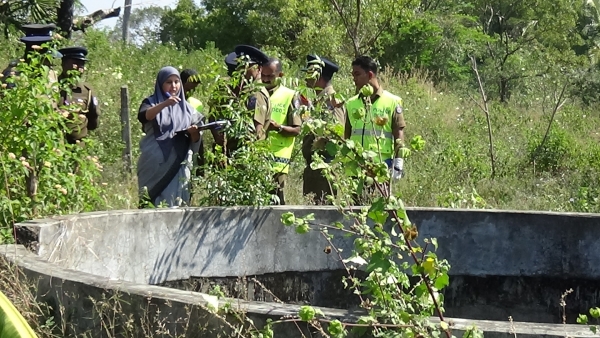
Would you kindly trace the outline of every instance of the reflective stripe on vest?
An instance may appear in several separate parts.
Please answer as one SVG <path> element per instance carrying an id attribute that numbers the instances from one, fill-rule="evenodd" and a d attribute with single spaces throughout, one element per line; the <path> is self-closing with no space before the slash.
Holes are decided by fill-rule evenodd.
<path id="1" fill-rule="evenodd" d="M 372 105 L 370 112 L 366 112 L 365 116 L 361 118 L 357 118 L 354 116 L 358 110 L 365 109 L 362 99 L 357 95 L 349 99 L 346 104 L 348 114 L 348 118 L 352 128 L 352 131 L 350 139 L 362 145 L 364 149 L 380 153 L 383 161 L 392 158 L 394 147 L 394 140 L 392 130 L 392 122 L 395 111 L 396 105 L 402 102 L 400 98 L 384 90 L 382 94 Z M 377 125 L 374 121 L 376 117 L 383 118 L 388 118 L 384 126 Z M 380 156 L 375 156 L 376 161 L 380 160 Z"/>
<path id="2" fill-rule="evenodd" d="M 274 171 L 278 173 L 289 173 L 289 165 L 294 146 L 295 137 L 289 137 L 283 136 L 279 133 L 275 132 L 269 132 L 269 139 L 271 144 L 270 148 L 275 159 L 272 166 Z M 271 119 L 281 125 L 286 125 L 287 115 L 289 107 L 292 103 L 295 93 L 295 91 L 281 85 L 270 97 L 270 101 L 272 108 Z"/>
<path id="3" fill-rule="evenodd" d="M 277 163 L 285 164 L 289 164 L 290 163 L 290 159 L 289 158 L 275 157 L 274 156 L 274 161 Z"/>
<path id="4" fill-rule="evenodd" d="M 352 131 L 352 135 L 361 135 L 376 137 L 384 138 L 388 138 L 392 139 L 393 137 L 393 133 L 391 132 L 385 132 L 381 130 L 377 130 L 357 129 L 353 129 Z"/>
<path id="5" fill-rule="evenodd" d="M 200 112 L 202 111 L 203 106 L 201 101 L 193 97 L 188 97 L 187 99 L 189 104 L 197 111 Z"/>

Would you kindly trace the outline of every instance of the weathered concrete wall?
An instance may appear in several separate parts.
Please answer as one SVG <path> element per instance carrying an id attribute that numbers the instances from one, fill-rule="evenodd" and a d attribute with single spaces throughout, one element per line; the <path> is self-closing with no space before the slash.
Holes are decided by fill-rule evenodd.
<path id="1" fill-rule="evenodd" d="M 21 246 L 9 245 L 1 245 L 0 256 L 19 267 L 23 274 L 23 281 L 37 284 L 39 301 L 50 303 L 54 308 L 55 321 L 59 323 L 66 322 L 69 329 L 67 337 L 85 333 L 92 337 L 110 337 L 104 329 L 110 330 L 111 336 L 136 337 L 144 336 L 142 331 L 151 332 L 154 337 L 171 337 L 175 333 L 179 336 L 204 338 L 231 337 L 222 319 L 213 315 L 202 307 L 207 306 L 208 295 L 156 286 L 137 284 L 125 281 L 118 281 L 56 266 L 45 261 Z M 538 337 L 556 338 L 563 337 L 595 337 L 586 326 L 580 325 L 541 324 L 520 322 L 492 321 L 445 318 L 451 325 L 454 336 L 461 337 L 466 328 L 474 325 L 484 331 L 486 338 L 512 338 L 516 335 L 521 338 Z M 300 306 L 273 303 L 251 302 L 240 300 L 220 299 L 220 306 L 229 303 L 252 319 L 260 329 L 267 319 L 276 319 L 297 314 Z M 349 322 L 355 321 L 362 313 L 328 308 L 319 308 L 328 319 L 338 319 Z M 275 326 L 275 336 L 291 338 L 302 337 L 297 327 L 292 323 Z M 171 333 L 159 333 L 167 330 Z M 299 325 L 305 330 L 304 325 Z"/>
<path id="2" fill-rule="evenodd" d="M 59 266 L 112 279 L 142 284 L 181 286 L 181 281 L 190 279 L 214 282 L 216 278 L 256 276 L 280 297 L 287 297 L 287 301 L 306 302 L 328 307 L 351 307 L 353 300 L 344 298 L 345 292 L 332 293 L 327 275 L 341 269 L 337 255 L 322 252 L 327 243 L 317 232 L 301 235 L 280 223 L 281 213 L 291 210 L 302 216 L 314 212 L 317 222 L 328 223 L 342 220 L 338 212 L 332 207 L 287 207 L 257 208 L 217 208 L 137 210 L 90 213 L 28 222 L 23 225 L 39 230 L 39 256 Z M 420 238 L 437 237 L 439 245 L 438 256 L 450 260 L 451 285 L 444 291 L 446 311 L 449 315 L 475 319 L 505 320 L 509 314 L 518 320 L 554 323 L 561 321 L 559 297 L 569 287 L 576 291 L 567 298 L 568 321 L 573 322 L 578 315 L 599 304 L 600 287 L 597 281 L 600 277 L 598 241 L 600 214 L 578 214 L 436 209 L 414 208 L 409 210 L 410 219 L 418 226 Z M 349 254 L 353 239 L 336 236 L 333 243 Z M 205 282 L 198 288 L 190 288 L 197 291 L 206 291 L 210 283 Z M 255 296 L 247 299 L 262 300 L 262 291 L 257 289 Z"/>
<path id="3" fill-rule="evenodd" d="M 342 220 L 338 212 L 332 207 L 299 207 L 285 206 L 258 209 L 246 208 L 214 208 L 139 210 L 95 213 L 24 223 L 29 227 L 40 228 L 39 256 L 63 267 L 130 282 L 155 284 L 191 277 L 219 277 L 252 275 L 293 271 L 298 272 L 332 270 L 341 268 L 336 255 L 326 255 L 323 250 L 327 243 L 317 231 L 302 236 L 280 223 L 281 213 L 294 210 L 299 216 L 314 212 L 317 222 L 328 223 Z M 600 279 L 600 243 L 597 239 L 600 233 L 600 214 L 573 214 L 435 209 L 414 208 L 409 210 L 410 219 L 417 224 L 420 238 L 437 237 L 439 245 L 438 255 L 451 263 L 451 276 L 528 276 Z M 333 243 L 348 252 L 352 246 L 352 239 L 337 236 Z"/>

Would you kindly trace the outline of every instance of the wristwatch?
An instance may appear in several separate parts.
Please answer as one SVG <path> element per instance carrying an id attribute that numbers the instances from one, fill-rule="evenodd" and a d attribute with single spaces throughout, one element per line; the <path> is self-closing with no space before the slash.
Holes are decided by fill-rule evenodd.
<path id="1" fill-rule="evenodd" d="M 278 129 L 278 133 L 281 133 L 283 129 L 283 125 L 280 125 Z"/>

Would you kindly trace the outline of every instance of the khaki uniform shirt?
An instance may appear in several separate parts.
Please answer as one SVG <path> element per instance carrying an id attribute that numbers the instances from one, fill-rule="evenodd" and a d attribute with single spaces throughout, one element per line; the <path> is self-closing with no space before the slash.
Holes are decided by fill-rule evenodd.
<path id="1" fill-rule="evenodd" d="M 255 110 L 254 117 L 255 122 L 262 125 L 262 132 L 258 135 L 258 139 L 262 140 L 266 139 L 266 132 L 270 124 L 272 112 L 270 101 L 270 95 L 268 91 L 265 87 L 261 87 L 260 91 L 255 94 L 256 95 L 251 96 L 247 105 L 249 110 Z"/>
<path id="2" fill-rule="evenodd" d="M 335 97 L 335 91 L 333 86 L 329 85 L 322 90 L 317 96 L 316 103 L 323 103 L 325 108 L 327 109 L 324 113 L 327 115 L 323 116 L 318 116 L 325 120 L 332 120 L 336 123 L 344 125 L 346 118 L 346 111 L 343 102 L 338 101 Z M 306 162 L 307 168 L 309 168 L 311 163 L 312 163 L 313 147 L 316 137 L 314 134 L 310 133 L 303 138 L 302 149 L 303 156 Z M 325 151 L 321 151 L 320 155 L 327 159 L 332 157 Z"/>
<path id="3" fill-rule="evenodd" d="M 72 113 L 67 117 L 69 121 L 67 126 L 71 132 L 67 135 L 67 141 L 72 144 L 86 137 L 89 130 L 97 129 L 100 112 L 98 99 L 93 95 L 92 88 L 87 84 L 81 83 L 71 89 L 73 90 L 68 98 L 66 92 L 61 92 L 61 99 L 60 106 L 68 106 L 75 105 L 79 108 L 76 113 Z"/>
<path id="4" fill-rule="evenodd" d="M 266 139 L 267 133 L 266 132 L 269 126 L 271 118 L 271 106 L 269 98 L 270 96 L 266 88 L 261 87 L 261 89 L 255 93 L 249 96 L 245 105 L 248 110 L 254 111 L 253 120 L 258 124 L 262 124 L 262 131 L 257 135 L 257 139 L 262 140 Z M 218 89 L 219 94 L 224 95 L 224 97 L 219 97 L 210 101 L 209 105 L 212 111 L 209 117 L 209 122 L 213 122 L 224 118 L 220 112 L 221 110 L 218 106 L 225 103 L 231 98 L 236 99 L 238 95 L 234 92 L 230 86 L 226 86 L 225 88 Z M 232 138 L 228 138 L 226 144 L 228 154 L 239 148 L 239 140 Z M 212 129 L 211 132 L 215 140 L 215 143 L 221 146 L 225 144 L 222 132 Z"/>
<path id="5" fill-rule="evenodd" d="M 14 75 L 18 75 L 20 73 L 17 69 L 18 64 L 22 61 L 16 59 L 10 61 L 9 65 L 2 71 L 2 78 L 0 79 L 0 83 L 5 83 L 7 84 L 7 88 L 11 88 L 15 86 L 15 84 L 11 83 L 6 83 L 7 78 L 8 79 Z M 52 83 L 57 82 L 59 77 L 57 72 L 53 69 L 49 69 L 48 80 Z"/>

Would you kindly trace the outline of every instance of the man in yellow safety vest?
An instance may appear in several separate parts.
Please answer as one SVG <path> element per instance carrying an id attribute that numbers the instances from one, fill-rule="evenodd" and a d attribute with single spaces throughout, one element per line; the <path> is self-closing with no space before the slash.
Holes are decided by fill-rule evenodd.
<path id="1" fill-rule="evenodd" d="M 281 84 L 281 79 L 284 75 L 280 60 L 271 57 L 268 62 L 262 68 L 261 75 L 261 79 L 269 92 L 272 110 L 268 138 L 271 144 L 271 148 L 274 158 L 273 166 L 274 174 L 274 178 L 277 184 L 277 188 L 272 192 L 277 195 L 279 200 L 277 204 L 281 205 L 285 205 L 283 188 L 289 169 L 296 136 L 300 134 L 302 121 L 300 116 L 296 114 L 297 110 L 300 106 L 300 100 L 299 93 L 292 89 L 286 87 Z"/>
<path id="2" fill-rule="evenodd" d="M 188 103 L 200 113 L 202 113 L 203 107 L 202 102 L 198 99 L 192 96 L 196 88 L 199 84 L 198 74 L 196 70 L 192 69 L 186 69 L 181 72 L 181 82 L 183 86 L 185 96 Z"/>
<path id="3" fill-rule="evenodd" d="M 404 145 L 404 129 L 406 125 L 404 118 L 402 99 L 383 89 L 378 81 L 377 76 L 379 66 L 375 60 L 367 56 L 359 56 L 352 63 L 352 74 L 357 94 L 346 101 L 347 118 L 345 124 L 345 138 L 353 140 L 362 145 L 365 150 L 370 150 L 381 154 L 381 159 L 387 164 L 391 171 L 391 175 L 394 180 L 400 179 L 403 175 L 404 158 L 409 151 Z M 366 110 L 367 99 L 370 99 L 371 108 Z M 380 157 L 376 156 L 375 160 L 379 161 Z M 368 84 L 372 90 L 367 89 Z M 366 90 L 362 90 L 364 86 Z"/>

